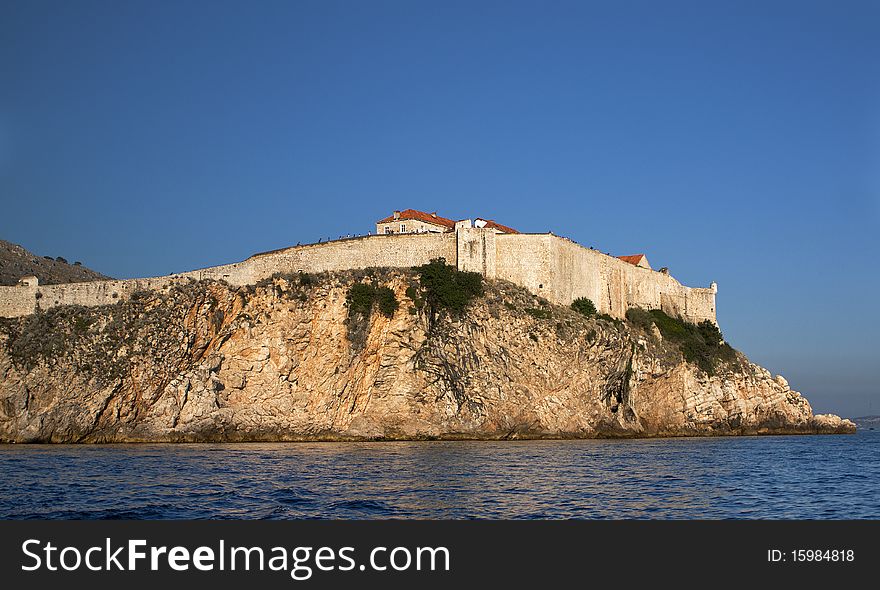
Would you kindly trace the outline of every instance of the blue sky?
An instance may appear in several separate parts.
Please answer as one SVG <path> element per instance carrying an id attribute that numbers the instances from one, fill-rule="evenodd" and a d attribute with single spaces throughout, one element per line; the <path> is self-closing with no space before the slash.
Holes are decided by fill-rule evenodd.
<path id="1" fill-rule="evenodd" d="M 645 252 L 655 267 L 667 266 L 683 283 L 699 287 L 718 281 L 719 322 L 729 342 L 806 394 L 817 412 L 880 415 L 877 238 L 880 216 L 880 4 L 873 2 L 671 2 L 661 2 L 196 2 L 150 1 L 4 2 L 0 8 L 0 236 L 44 255 L 64 256 L 116 277 L 151 276 L 243 259 L 254 252 L 366 230 L 393 209 L 415 207 L 455 217 L 483 215 L 528 232 L 552 231 L 614 254 Z"/>

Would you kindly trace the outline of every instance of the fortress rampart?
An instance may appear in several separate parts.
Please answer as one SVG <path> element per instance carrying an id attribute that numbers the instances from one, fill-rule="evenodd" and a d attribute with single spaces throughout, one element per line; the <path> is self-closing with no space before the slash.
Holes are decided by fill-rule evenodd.
<path id="1" fill-rule="evenodd" d="M 706 319 L 716 322 L 715 300 L 716 288 L 692 288 L 684 286 L 668 274 L 630 264 L 612 256 L 582 246 L 565 238 L 549 234 L 497 234 L 489 238 L 495 242 L 494 248 L 497 253 L 495 276 L 520 285 L 552 302 L 568 306 L 576 298 L 584 297 L 592 300 L 600 312 L 622 318 L 630 307 L 640 307 L 646 309 L 660 309 L 672 316 L 696 323 Z"/>
<path id="2" fill-rule="evenodd" d="M 215 279 L 239 286 L 253 283 L 277 273 L 334 271 L 370 267 L 393 267 L 406 268 L 420 265 L 441 257 L 461 270 L 479 272 L 488 279 L 506 279 L 556 304 L 567 305 L 580 296 L 591 299 L 600 312 L 622 318 L 630 307 L 661 309 L 670 315 L 696 323 L 703 320 L 716 321 L 715 298 L 717 288 L 689 288 L 667 274 L 634 265 L 552 234 L 503 234 L 487 228 L 457 226 L 454 232 L 436 233 L 375 235 L 293 247 L 255 255 L 241 262 L 156 278 L 102 281 L 54 285 L 0 287 L 0 316 L 15 318 L 59 305 L 74 304 L 92 306 L 110 304 L 129 298 L 136 290 L 167 289 L 173 282 L 188 279 Z"/>

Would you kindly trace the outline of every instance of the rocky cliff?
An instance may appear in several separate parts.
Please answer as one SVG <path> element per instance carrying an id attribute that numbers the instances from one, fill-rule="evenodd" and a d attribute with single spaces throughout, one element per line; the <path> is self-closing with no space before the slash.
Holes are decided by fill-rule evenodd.
<path id="1" fill-rule="evenodd" d="M 580 314 L 548 304 L 510 283 L 490 282 L 463 314 L 431 313 L 413 295 L 417 279 L 411 271 L 376 271 L 273 279 L 253 287 L 235 288 L 216 282 L 185 283 L 161 292 L 141 292 L 128 301 L 104 307 L 60 307 L 28 317 L 0 321 L 0 440 L 7 442 L 211 441 L 466 438 L 614 437 L 853 432 L 854 424 L 834 416 L 814 416 L 806 399 L 737 352 L 708 372 L 684 359 L 679 345 L 665 338 L 657 327 Z M 350 314 L 347 294 L 357 281 L 391 287 L 400 306 L 387 317 L 377 309 L 366 315 Z"/>

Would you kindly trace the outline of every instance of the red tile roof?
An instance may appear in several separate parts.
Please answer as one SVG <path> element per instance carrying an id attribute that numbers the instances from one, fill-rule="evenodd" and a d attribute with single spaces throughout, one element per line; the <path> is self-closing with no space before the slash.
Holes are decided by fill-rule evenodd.
<path id="1" fill-rule="evenodd" d="M 637 254 L 635 255 L 630 255 L 618 256 L 618 258 L 628 263 L 638 266 L 639 264 L 645 256 L 644 254 Z"/>
<path id="2" fill-rule="evenodd" d="M 404 220 L 416 220 L 441 226 L 451 229 L 455 227 L 455 221 L 439 216 L 435 213 L 428 213 L 412 209 L 408 209 L 400 212 L 399 218 L 395 219 L 394 214 L 376 222 L 380 224 Z"/>
<path id="3" fill-rule="evenodd" d="M 485 227 L 492 228 L 496 229 L 504 233 L 513 234 L 521 233 L 516 230 L 512 228 L 498 223 L 492 220 L 486 220 L 481 218 L 477 218 L 486 222 Z"/>

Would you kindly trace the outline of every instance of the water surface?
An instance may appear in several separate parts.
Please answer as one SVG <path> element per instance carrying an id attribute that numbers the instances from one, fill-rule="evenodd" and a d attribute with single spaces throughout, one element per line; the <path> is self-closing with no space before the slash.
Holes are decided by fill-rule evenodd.
<path id="1" fill-rule="evenodd" d="M 0 445 L 0 518 L 96 519 L 107 518 L 169 519 L 236 518 L 259 519 L 324 518 L 351 519 L 419 518 L 588 519 L 650 518 L 659 519 L 847 519 L 880 518 L 880 432 L 865 431 L 855 435 L 746 437 L 681 439 L 488 442 L 302 443 L 115 445 Z"/>

